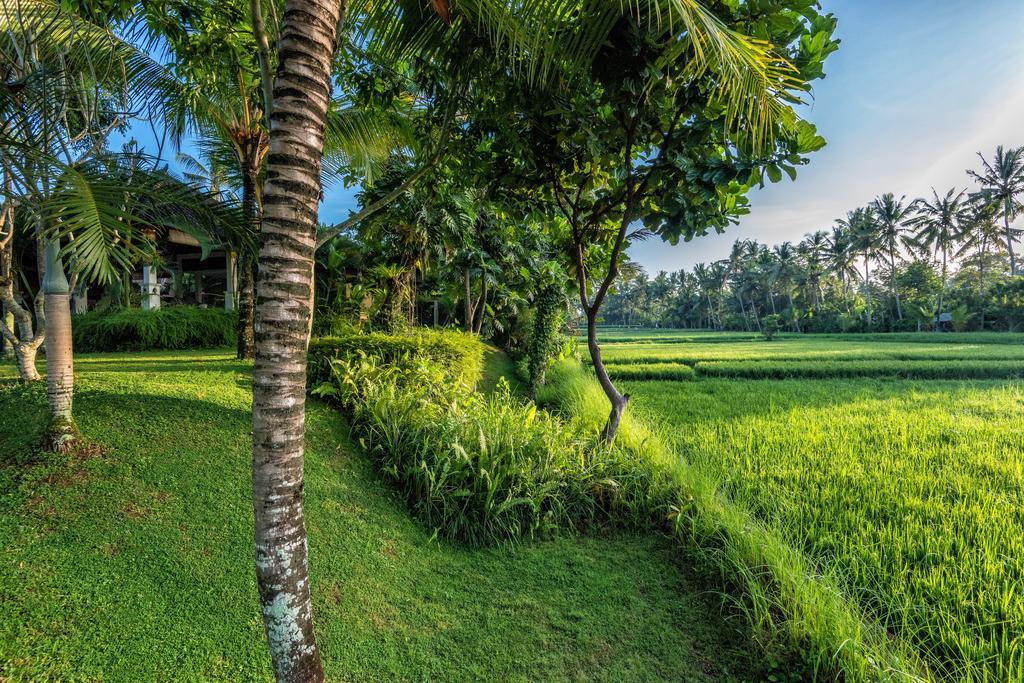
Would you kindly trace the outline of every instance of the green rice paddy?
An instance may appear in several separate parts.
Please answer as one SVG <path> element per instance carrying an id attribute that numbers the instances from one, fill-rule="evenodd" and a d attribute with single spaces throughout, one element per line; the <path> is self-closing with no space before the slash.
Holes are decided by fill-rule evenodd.
<path id="1" fill-rule="evenodd" d="M 764 342 L 747 335 L 696 333 L 633 333 L 633 340 L 618 332 L 616 341 L 603 345 L 610 371 L 635 398 L 633 408 L 663 423 L 683 456 L 721 481 L 721 488 L 809 557 L 892 636 L 916 647 L 939 679 L 1024 681 L 1024 385 L 1015 379 L 1024 371 L 1024 345 L 1018 335 L 922 335 L 922 342 L 907 334 L 897 338 L 803 337 Z"/>

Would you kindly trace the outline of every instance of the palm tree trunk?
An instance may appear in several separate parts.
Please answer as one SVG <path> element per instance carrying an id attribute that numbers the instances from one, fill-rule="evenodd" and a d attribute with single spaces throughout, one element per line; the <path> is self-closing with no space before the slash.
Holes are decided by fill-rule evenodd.
<path id="1" fill-rule="evenodd" d="M 50 422 L 47 435 L 47 445 L 52 450 L 65 453 L 73 449 L 79 438 L 72 412 L 74 383 L 73 378 L 73 357 L 69 283 L 64 272 L 59 243 L 57 239 L 47 239 L 45 248 L 46 272 L 43 284 L 45 317 L 47 326 L 46 342 L 47 393 L 50 412 Z"/>
<path id="2" fill-rule="evenodd" d="M 870 283 L 870 262 L 867 254 L 865 253 L 864 257 L 865 261 L 865 278 L 864 282 L 865 288 L 867 307 L 867 319 L 868 327 L 870 328 L 872 321 L 872 303 Z"/>
<path id="3" fill-rule="evenodd" d="M 987 249 L 987 235 L 983 235 L 979 257 L 979 287 L 980 313 L 980 330 L 985 331 L 985 286 L 984 282 L 985 260 Z"/>
<path id="4" fill-rule="evenodd" d="M 1004 226 L 1010 263 L 1010 272 L 1011 276 L 1016 276 L 1016 261 L 1013 246 L 1013 242 L 1012 233 L 1010 228 L 1009 217 L 1011 201 L 1008 197 L 1004 207 L 1003 215 L 1004 221 Z"/>
<path id="5" fill-rule="evenodd" d="M 942 251 L 941 287 L 935 321 L 936 326 L 940 326 L 940 317 L 942 312 L 944 296 L 946 290 L 947 270 L 947 251 L 944 245 Z"/>
<path id="6" fill-rule="evenodd" d="M 254 295 L 255 277 L 255 264 L 248 249 L 243 244 L 239 250 L 237 262 L 238 286 L 237 357 L 241 359 L 255 359 L 254 325 L 255 317 L 255 299 Z M 246 221 L 254 232 L 258 234 L 260 221 L 255 192 L 259 169 L 251 159 L 242 159 L 242 208 Z"/>
<path id="7" fill-rule="evenodd" d="M 258 591 L 273 668 L 277 681 L 323 681 L 324 675 L 314 632 L 308 573 L 307 539 L 304 521 L 304 416 L 307 352 L 312 312 L 313 275 L 325 117 L 331 97 L 330 76 L 337 29 L 344 9 L 342 0 L 286 0 L 278 41 L 279 63 L 274 84 L 272 122 L 258 268 L 255 347 L 256 353 L 253 375 L 253 494 L 255 525 L 255 560 Z"/>
<path id="8" fill-rule="evenodd" d="M 891 284 L 891 289 L 895 300 L 897 312 L 898 320 L 902 322 L 903 318 L 899 293 L 896 283 L 895 258 L 895 252 L 890 248 Z"/>

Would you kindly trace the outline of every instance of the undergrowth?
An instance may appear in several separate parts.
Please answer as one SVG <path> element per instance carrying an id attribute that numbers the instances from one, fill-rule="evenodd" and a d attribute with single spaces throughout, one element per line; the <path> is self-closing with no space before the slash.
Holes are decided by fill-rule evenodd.
<path id="1" fill-rule="evenodd" d="M 632 412 L 626 414 L 615 443 L 609 447 L 597 436 L 608 409 L 599 386 L 576 361 L 563 360 L 552 367 L 537 402 L 554 410 L 550 414 L 501 390 L 487 398 L 471 390 L 480 372 L 468 373 L 483 349 L 469 350 L 476 340 L 462 335 L 462 341 L 421 332 L 420 339 L 375 337 L 360 349 L 360 339 L 324 340 L 311 348 L 331 356 L 311 358 L 314 393 L 332 399 L 350 414 L 353 434 L 418 517 L 436 533 L 475 545 L 520 541 L 565 530 L 580 531 L 596 525 L 661 531 L 678 539 L 686 553 L 720 578 L 766 652 L 784 653 L 793 659 L 784 667 L 799 679 L 887 680 L 909 678 L 924 668 L 914 652 L 868 621 L 814 565 L 720 493 L 716 479 L 682 461 L 659 431 Z M 452 360 L 459 352 L 471 356 L 467 361 Z"/>

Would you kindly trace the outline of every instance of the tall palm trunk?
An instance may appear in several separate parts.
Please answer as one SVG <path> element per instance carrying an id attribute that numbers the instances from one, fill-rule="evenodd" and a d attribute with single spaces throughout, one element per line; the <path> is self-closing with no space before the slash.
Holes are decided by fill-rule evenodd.
<path id="1" fill-rule="evenodd" d="M 867 253 L 864 254 L 865 270 L 865 277 L 864 282 L 867 306 L 867 319 L 868 327 L 870 328 L 872 321 L 872 301 L 870 283 L 870 261 Z"/>
<path id="2" fill-rule="evenodd" d="M 1015 254 L 1013 247 L 1013 238 L 1009 220 L 1009 216 L 1011 209 L 1011 199 L 1007 198 L 1004 205 L 1003 217 L 1004 221 L 1004 227 L 1010 263 L 1010 272 L 1011 276 L 1017 275 Z"/>
<path id="3" fill-rule="evenodd" d="M 981 245 L 979 261 L 979 283 L 980 311 L 980 330 L 985 331 L 985 310 L 986 306 L 984 298 L 985 292 L 985 261 L 987 250 L 987 235 L 983 235 Z"/>
<path id="4" fill-rule="evenodd" d="M 741 308 L 741 315 L 743 319 L 745 331 L 750 331 L 749 322 L 746 310 L 741 293 L 737 293 L 737 298 Z"/>
<path id="5" fill-rule="evenodd" d="M 901 307 L 901 303 L 899 294 L 899 290 L 896 284 L 895 253 L 893 249 L 890 249 L 890 265 L 891 269 L 890 278 L 890 282 L 891 290 L 895 300 L 897 312 L 898 320 L 902 322 L 903 318 Z"/>
<path id="6" fill-rule="evenodd" d="M 240 359 L 255 359 L 254 325 L 255 315 L 255 299 L 254 295 L 255 277 L 255 264 L 248 249 L 243 246 L 239 251 L 237 263 L 238 285 L 237 356 Z M 242 207 L 246 221 L 258 233 L 260 220 L 255 191 L 259 169 L 250 159 L 243 160 Z"/>
<path id="7" fill-rule="evenodd" d="M 286 0 L 278 41 L 279 63 L 273 89 L 273 104 L 258 273 L 255 336 L 256 355 L 253 376 L 253 489 L 255 528 L 255 566 L 260 602 L 274 672 L 278 681 L 323 681 L 324 675 L 314 633 L 308 574 L 307 538 L 304 522 L 304 415 L 307 350 L 312 313 L 313 273 L 325 119 L 331 97 L 330 74 L 337 29 L 344 9 L 342 0 Z"/>
<path id="8" fill-rule="evenodd" d="M 941 286 L 935 321 L 938 326 L 940 316 L 941 316 L 947 284 L 947 250 L 945 246 L 942 246 L 942 253 Z"/>
<path id="9" fill-rule="evenodd" d="M 47 393 L 50 412 L 50 423 L 47 436 L 48 447 L 57 452 L 69 452 L 78 441 L 78 432 L 72 415 L 73 393 L 73 358 L 70 302 L 70 286 L 64 271 L 58 239 L 47 239 L 45 248 L 46 272 L 43 284 L 45 317 L 47 327 L 46 342 Z"/>

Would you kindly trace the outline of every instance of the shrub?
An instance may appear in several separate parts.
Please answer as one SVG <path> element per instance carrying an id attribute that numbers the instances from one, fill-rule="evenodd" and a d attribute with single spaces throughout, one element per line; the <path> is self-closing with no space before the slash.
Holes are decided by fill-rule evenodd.
<path id="1" fill-rule="evenodd" d="M 446 331 L 421 329 L 402 335 L 392 335 L 381 333 L 357 333 L 313 339 L 309 345 L 308 366 L 308 383 L 311 388 L 331 379 L 331 360 L 351 360 L 363 356 L 373 357 L 385 363 L 401 364 L 407 367 L 412 360 L 426 360 L 437 364 L 457 381 L 475 385 L 482 373 L 484 347 L 477 339 L 453 330 Z"/>
<path id="2" fill-rule="evenodd" d="M 154 310 L 124 309 L 113 312 L 90 312 L 74 317 L 72 326 L 75 351 L 85 352 L 140 351 L 163 349 L 191 349 L 229 347 L 236 345 L 237 315 L 213 308 L 203 309 L 187 306 L 174 306 Z"/>
<path id="3" fill-rule="evenodd" d="M 770 314 L 761 319 L 761 336 L 767 341 L 773 341 L 782 328 L 782 319 L 780 315 L 776 314 Z"/>
<path id="4" fill-rule="evenodd" d="M 478 546 L 550 535 L 559 529 L 580 530 L 599 523 L 647 527 L 667 510 L 668 502 L 658 507 L 637 499 L 637 492 L 651 490 L 651 470 L 636 467 L 631 454 L 616 447 L 607 447 L 597 434 L 579 424 L 567 424 L 510 395 L 507 384 L 488 398 L 471 390 L 481 371 L 472 358 L 442 364 L 425 352 L 410 353 L 404 348 L 409 338 L 366 335 L 346 341 L 348 353 L 324 360 L 330 377 L 313 388 L 313 393 L 336 401 L 350 414 L 353 433 L 384 475 L 398 488 L 417 518 L 443 536 Z M 466 335 L 457 335 L 468 341 L 457 350 L 474 357 L 481 342 Z M 476 374 L 465 374 L 466 367 L 477 367 Z M 672 487 L 661 486 L 662 493 L 670 492 Z"/>

